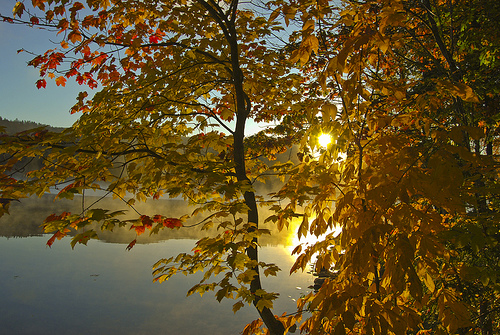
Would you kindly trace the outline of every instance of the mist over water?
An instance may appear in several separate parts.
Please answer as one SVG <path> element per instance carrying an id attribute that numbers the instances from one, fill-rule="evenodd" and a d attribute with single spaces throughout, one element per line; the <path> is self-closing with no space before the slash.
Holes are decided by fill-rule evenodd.
<path id="1" fill-rule="evenodd" d="M 208 292 L 202 297 L 196 294 L 186 298 L 186 292 L 201 279 L 202 273 L 191 276 L 178 275 L 162 284 L 152 282 L 152 265 L 159 259 L 176 255 L 181 252 L 190 252 L 196 240 L 207 234 L 197 228 L 165 229 L 157 235 L 149 236 L 147 232 L 139 236 L 137 244 L 130 252 L 125 250 L 126 245 L 137 236 L 125 227 L 112 233 L 99 231 L 100 241 L 89 240 L 88 246 L 78 245 L 72 250 L 68 238 L 56 241 L 50 249 L 45 245 L 50 236 L 42 233 L 40 225 L 48 215 L 65 211 L 80 213 L 82 209 L 82 199 L 53 201 L 54 196 L 46 195 L 41 198 L 32 198 L 13 203 L 10 209 L 11 215 L 4 215 L 0 220 L 0 268 L 0 297 L 0 322 L 3 334 L 228 334 L 240 334 L 244 325 L 259 317 L 253 306 L 247 306 L 234 315 L 232 311 L 233 300 L 215 301 L 214 292 Z M 295 299 L 308 292 L 307 287 L 313 283 L 313 276 L 304 272 L 288 276 L 293 260 L 285 243 L 289 240 L 288 232 L 275 233 L 273 237 L 261 240 L 260 260 L 276 263 L 283 270 L 278 277 L 263 277 L 263 286 L 269 291 L 280 292 L 280 297 L 275 303 L 275 314 L 295 311 Z M 184 202 L 179 200 L 160 200 L 136 205 L 138 212 L 146 214 L 160 214 L 174 218 L 193 211 Z M 127 209 L 126 203 L 106 197 L 95 207 L 116 210 Z M 138 214 L 128 209 L 127 214 L 132 218 L 137 218 Z M 93 197 L 85 197 L 85 203 L 90 204 Z"/>

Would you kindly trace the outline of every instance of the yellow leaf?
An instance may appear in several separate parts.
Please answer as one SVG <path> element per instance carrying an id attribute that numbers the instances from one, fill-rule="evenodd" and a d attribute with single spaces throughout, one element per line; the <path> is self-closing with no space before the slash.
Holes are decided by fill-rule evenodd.
<path id="1" fill-rule="evenodd" d="M 336 117 L 338 112 L 337 106 L 334 104 L 330 103 L 326 103 L 324 104 L 322 109 L 323 115 L 324 120 L 328 120 L 333 119 L 333 121 Z"/>
<path id="2" fill-rule="evenodd" d="M 314 30 L 315 23 L 314 20 L 308 20 L 303 24 L 302 31 L 303 31 L 312 30 L 310 31 Z"/>
<path id="3" fill-rule="evenodd" d="M 23 3 L 19 1 L 15 4 L 15 5 L 12 12 L 14 17 L 17 15 L 19 18 L 23 14 L 25 7 Z"/>
<path id="4" fill-rule="evenodd" d="M 424 283 L 431 292 L 434 292 L 435 288 L 435 285 L 433 280 L 429 273 L 426 273 L 424 279 Z"/>
<path id="5" fill-rule="evenodd" d="M 240 308 L 244 307 L 244 303 L 241 301 L 239 301 L 233 305 L 232 309 L 235 314 Z"/>
<path id="6" fill-rule="evenodd" d="M 268 299 L 261 298 L 257 303 L 256 306 L 259 311 L 261 311 L 266 307 L 270 309 L 274 308 L 273 307 L 273 303 L 272 300 L 268 300 Z"/>
<path id="7" fill-rule="evenodd" d="M 281 8 L 278 8 L 274 10 L 271 14 L 268 20 L 270 22 L 275 20 L 280 13 L 281 12 Z"/>
<path id="8" fill-rule="evenodd" d="M 315 52 L 316 53 L 318 53 L 319 43 L 319 42 L 318 38 L 314 35 L 309 35 L 304 42 L 305 45 L 307 46 L 308 50 L 311 50 Z"/>
<path id="9" fill-rule="evenodd" d="M 395 99 L 402 100 L 406 97 L 404 96 L 406 96 L 404 92 L 400 91 L 395 91 L 394 94 L 394 96 L 397 98 Z"/>
<path id="10" fill-rule="evenodd" d="M 453 83 L 449 81 L 445 80 L 436 80 L 437 84 L 443 89 L 452 95 L 458 97 L 464 101 L 477 103 L 479 100 L 477 96 L 474 92 L 471 87 L 463 83 Z"/>

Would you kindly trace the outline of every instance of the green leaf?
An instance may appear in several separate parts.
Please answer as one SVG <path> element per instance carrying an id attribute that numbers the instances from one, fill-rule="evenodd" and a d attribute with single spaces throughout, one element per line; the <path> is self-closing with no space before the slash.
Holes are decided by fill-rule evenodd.
<path id="1" fill-rule="evenodd" d="M 232 309 L 235 314 L 239 309 L 240 309 L 245 306 L 244 305 L 244 304 L 241 300 L 239 301 L 234 304 L 233 305 Z"/>
<path id="2" fill-rule="evenodd" d="M 265 308 L 273 309 L 273 301 L 268 299 L 260 298 L 257 303 L 256 306 L 259 311 L 261 311 Z"/>
<path id="3" fill-rule="evenodd" d="M 87 242 L 91 239 L 98 239 L 97 233 L 93 230 L 89 230 L 78 234 L 76 235 L 72 238 L 70 243 L 72 248 L 74 248 L 77 243 L 87 245 Z"/>

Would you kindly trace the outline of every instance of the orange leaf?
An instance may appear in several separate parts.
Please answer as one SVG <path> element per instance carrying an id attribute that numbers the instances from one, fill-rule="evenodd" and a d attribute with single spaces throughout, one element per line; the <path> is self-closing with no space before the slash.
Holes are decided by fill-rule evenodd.
<path id="1" fill-rule="evenodd" d="M 62 77 L 64 76 L 58 76 L 60 77 L 56 78 L 56 85 L 58 86 L 62 86 L 64 87 L 66 82 L 66 78 Z"/>
<path id="2" fill-rule="evenodd" d="M 58 231 L 55 232 L 51 238 L 47 241 L 46 245 L 50 247 L 51 247 L 57 237 L 58 241 L 59 240 L 66 236 L 67 236 L 67 232 L 71 231 L 69 229 L 65 229 L 64 232 Z"/>
<path id="3" fill-rule="evenodd" d="M 32 0 L 32 3 L 33 7 L 37 7 L 41 10 L 44 10 L 45 8 L 45 4 L 43 3 L 47 1 L 44 0 Z"/>
<path id="4" fill-rule="evenodd" d="M 69 40 L 73 43 L 75 43 L 79 41 L 82 41 L 82 37 L 80 33 L 77 31 L 74 30 L 70 32 L 68 36 L 68 40 Z"/>
<path id="5" fill-rule="evenodd" d="M 136 233 L 138 236 L 145 232 L 145 226 L 132 226 L 131 229 L 135 229 Z"/>
<path id="6" fill-rule="evenodd" d="M 75 12 L 79 10 L 84 9 L 84 5 L 83 4 L 79 2 L 75 2 L 73 5 L 73 6 L 70 10 Z"/>

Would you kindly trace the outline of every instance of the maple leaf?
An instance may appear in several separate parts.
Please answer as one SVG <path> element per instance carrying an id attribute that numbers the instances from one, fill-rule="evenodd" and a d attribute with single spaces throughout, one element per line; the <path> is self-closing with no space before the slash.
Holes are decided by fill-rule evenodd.
<path id="1" fill-rule="evenodd" d="M 162 2 L 162 11 L 147 1 L 135 1 L 132 9 L 126 2 L 90 1 L 81 18 L 77 14 L 85 5 L 76 1 L 50 1 L 51 9 L 45 12 L 46 21 L 61 33 L 63 42 L 29 62 L 41 72 L 36 87 L 46 87 L 45 78 L 55 78 L 58 86 L 65 84 L 58 74 L 102 91 L 89 98 L 82 93 L 71 112 L 84 111 L 77 123 L 62 134 L 2 136 L 1 157 L 14 157 L 1 165 L 1 174 L 27 157 L 40 157 L 42 166 L 18 189 L 2 188 L 2 199 L 44 193 L 60 182 L 84 179 L 88 182 L 73 189 L 94 188 L 86 184 L 103 180 L 118 198 L 134 193 L 137 199 L 159 198 L 161 194 L 188 199 L 197 212 L 213 212 L 203 222 L 204 236 L 191 252 L 163 262 L 159 282 L 176 272 L 190 273 L 206 269 L 204 280 L 225 271 L 221 263 L 235 267 L 213 286 L 203 283 L 194 288 L 201 293 L 219 286 L 217 299 L 227 298 L 237 291 L 236 311 L 245 302 L 255 302 L 272 334 L 283 334 L 298 321 L 304 333 L 332 333 L 359 332 L 402 333 L 419 331 L 429 313 L 449 331 L 482 325 L 481 315 L 475 325 L 470 325 L 466 311 L 494 310 L 492 303 L 497 295 L 494 284 L 496 242 L 484 230 L 498 231 L 498 130 L 498 75 L 500 66 L 495 46 L 499 45 L 496 0 L 451 1 L 445 6 L 426 0 L 409 9 L 406 1 L 339 2 L 275 1 L 256 11 L 241 2 L 198 1 Z M 298 302 L 299 311 L 310 309 L 306 321 L 299 320 L 303 315 L 274 316 L 271 310 L 274 297 L 256 289 L 261 274 L 253 270 L 257 265 L 264 275 L 274 275 L 278 269 L 259 260 L 258 246 L 259 196 L 253 186 L 272 180 L 277 174 L 280 186 L 270 184 L 273 215 L 266 221 L 281 230 L 298 220 L 294 237 L 320 236 L 320 242 L 296 246 L 297 259 L 291 270 L 307 269 L 316 253 L 315 269 L 335 267 L 338 276 L 329 278 L 318 293 L 312 292 Z M 131 222 L 136 234 L 182 227 L 183 219 L 143 215 L 137 220 L 120 222 L 105 210 L 87 210 L 88 218 L 52 216 L 45 221 L 45 231 L 52 233 L 51 245 L 65 227 L 82 228 L 90 221 L 100 221 L 105 229 Z M 15 6 L 14 17 L 29 14 L 26 25 L 40 24 L 19 1 Z M 478 295 L 448 282 L 450 268 Z M 273 125 L 249 137 L 247 124 L 265 121 Z M 289 163 L 271 163 L 288 148 L 300 150 L 288 156 Z M 333 138 L 321 149 L 317 137 L 324 132 Z M 286 43 L 266 47 L 280 41 L 272 35 L 281 30 Z M 90 235 L 84 232 L 71 243 L 87 242 Z M 343 227 L 339 236 L 326 232 L 333 226 Z M 42 8 L 47 0 L 32 0 L 33 6 Z M 262 322 L 244 330 L 258 333 Z M 390 303 L 365 308 L 376 300 Z M 72 57 L 69 69 L 61 66 Z M 217 233 L 207 229 L 217 224 Z M 442 293 L 451 287 L 457 292 Z M 242 285 L 233 289 L 229 282 Z"/>
<path id="2" fill-rule="evenodd" d="M 12 12 L 15 18 L 15 16 L 21 17 L 25 9 L 25 7 L 23 3 L 19 1 L 15 3 L 15 5 Z"/>
<path id="3" fill-rule="evenodd" d="M 61 232 L 59 230 L 55 232 L 51 238 L 47 241 L 46 245 L 50 247 L 52 246 L 56 238 L 57 239 L 59 240 L 66 236 L 68 235 L 66 234 L 70 231 L 69 229 L 65 229 L 65 230 Z"/>
<path id="4" fill-rule="evenodd" d="M 64 75 L 69 78 L 71 77 L 79 74 L 77 70 L 73 68 L 72 68 Z"/>
<path id="5" fill-rule="evenodd" d="M 75 43 L 83 40 L 82 39 L 81 33 L 75 30 L 72 30 L 68 35 L 68 40 L 72 42 L 73 43 Z"/>
<path id="6" fill-rule="evenodd" d="M 149 42 L 153 44 L 159 43 L 161 41 L 161 37 L 160 37 L 156 35 L 152 35 L 150 36 L 149 37 Z"/>
<path id="7" fill-rule="evenodd" d="M 43 87 L 44 88 L 46 88 L 46 84 L 47 84 L 45 79 L 39 79 L 36 83 L 36 87 L 39 89 Z"/>
<path id="8" fill-rule="evenodd" d="M 135 245 L 137 241 L 135 238 L 134 240 L 129 243 L 126 248 L 127 251 L 130 251 Z"/>
<path id="9" fill-rule="evenodd" d="M 182 222 L 180 219 L 172 218 L 165 218 L 163 222 L 163 226 L 173 229 L 174 228 L 182 227 Z"/>
<path id="10" fill-rule="evenodd" d="M 43 0 L 32 0 L 32 3 L 33 7 L 38 7 L 41 11 L 45 10 L 45 2 L 47 1 Z"/>
<path id="11" fill-rule="evenodd" d="M 69 216 L 71 214 L 68 212 L 64 212 L 59 215 L 53 214 L 49 215 L 44 221 L 44 223 L 49 223 L 49 222 L 61 220 Z"/>
<path id="12" fill-rule="evenodd" d="M 59 76 L 55 81 L 57 86 L 62 86 L 64 87 L 66 83 L 66 78 L 62 77 L 64 76 Z"/>
<path id="13" fill-rule="evenodd" d="M 141 215 L 140 219 L 142 223 L 142 225 L 148 228 L 151 228 L 152 226 L 153 221 L 150 216 L 145 215 Z"/>
<path id="14" fill-rule="evenodd" d="M 134 225 L 129 229 L 135 229 L 135 231 L 138 236 L 144 233 L 146 228 L 145 226 L 141 225 Z"/>

